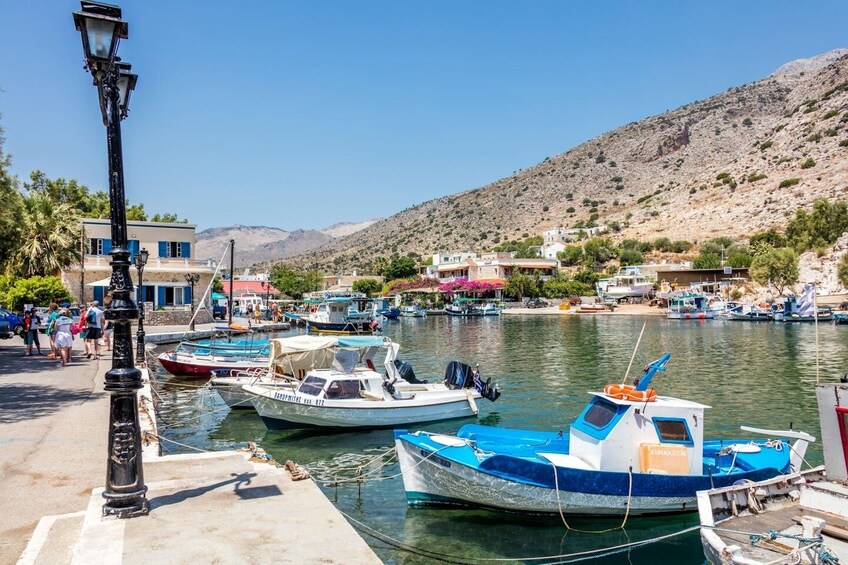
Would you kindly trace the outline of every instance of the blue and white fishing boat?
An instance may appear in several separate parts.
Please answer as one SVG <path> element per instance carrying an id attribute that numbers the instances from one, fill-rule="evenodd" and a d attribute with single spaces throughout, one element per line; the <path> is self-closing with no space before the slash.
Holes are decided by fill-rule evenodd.
<path id="1" fill-rule="evenodd" d="M 395 305 L 394 299 L 381 297 L 372 299 L 372 310 L 374 319 L 377 319 L 381 316 L 387 319 L 397 319 L 400 315 L 401 311 L 400 308 Z"/>
<path id="2" fill-rule="evenodd" d="M 774 321 L 774 315 L 771 310 L 765 310 L 756 305 L 747 305 L 745 306 L 738 306 L 734 309 L 728 311 L 727 314 L 729 320 L 738 321 Z"/>
<path id="3" fill-rule="evenodd" d="M 369 301 L 363 293 L 354 293 L 341 295 L 328 293 L 319 303 L 315 311 L 304 314 L 285 313 L 286 320 L 303 324 L 309 329 L 322 333 L 345 334 L 370 334 L 378 329 L 378 325 L 374 320 L 369 309 L 364 308 L 360 309 L 359 305 Z"/>
<path id="4" fill-rule="evenodd" d="M 483 312 L 479 304 L 473 299 L 461 297 L 456 299 L 450 304 L 445 306 L 444 310 L 447 315 L 454 316 L 468 317 L 469 316 L 482 316 Z"/>
<path id="5" fill-rule="evenodd" d="M 667 319 L 695 320 L 714 319 L 716 315 L 715 311 L 710 310 L 707 297 L 702 294 L 692 293 L 688 293 L 677 294 L 670 297 L 667 312 Z"/>
<path id="6" fill-rule="evenodd" d="M 402 307 L 400 311 L 400 317 L 426 317 L 426 310 L 418 304 L 407 304 Z"/>
<path id="7" fill-rule="evenodd" d="M 592 393 L 592 398 L 566 433 L 505 429 L 476 425 L 464 425 L 456 436 L 395 430 L 395 441 L 408 502 L 412 506 L 470 506 L 525 513 L 555 513 L 575 515 L 629 515 L 692 511 L 696 510 L 696 491 L 733 484 L 741 480 L 761 480 L 798 470 L 812 436 L 796 432 L 777 432 L 797 440 L 791 447 L 784 439 L 753 441 L 742 439 L 704 441 L 704 411 L 708 406 L 685 400 L 658 395 L 649 387 L 656 372 L 664 369 L 670 353 L 648 365 L 636 386 L 608 385 L 603 392 Z M 754 433 L 765 431 L 743 428 Z"/>

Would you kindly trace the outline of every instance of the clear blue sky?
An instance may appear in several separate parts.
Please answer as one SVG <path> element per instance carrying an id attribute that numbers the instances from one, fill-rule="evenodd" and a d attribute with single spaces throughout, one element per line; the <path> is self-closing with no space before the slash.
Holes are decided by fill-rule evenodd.
<path id="1" fill-rule="evenodd" d="M 783 63 L 847 46 L 848 1 L 803 3 L 783 1 L 642 2 L 504 1 L 195 1 L 134 0 L 121 2 L 130 36 L 119 52 L 140 76 L 123 132 L 127 195 L 152 213 L 174 211 L 205 228 L 235 224 L 268 225 L 290 230 L 386 216 L 423 201 L 485 185 L 611 129 L 766 76 Z M 70 16 L 80 3 L 62 0 L 0 1 L 0 118 L 15 173 L 23 180 L 36 168 L 52 177 L 74 178 L 93 189 L 104 189 L 106 180 L 105 134 L 90 77 L 83 70 L 81 43 Z"/>

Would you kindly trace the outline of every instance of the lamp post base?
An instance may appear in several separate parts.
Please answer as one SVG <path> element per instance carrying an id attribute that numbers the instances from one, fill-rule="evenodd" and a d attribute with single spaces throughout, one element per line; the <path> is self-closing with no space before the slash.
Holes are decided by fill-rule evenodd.
<path id="1" fill-rule="evenodd" d="M 149 515 L 149 501 L 144 497 L 148 489 L 145 485 L 141 490 L 134 492 L 119 494 L 115 493 L 103 494 L 104 498 L 108 501 L 102 506 L 102 514 L 104 517 L 109 516 L 115 516 L 120 519 L 130 518 Z"/>

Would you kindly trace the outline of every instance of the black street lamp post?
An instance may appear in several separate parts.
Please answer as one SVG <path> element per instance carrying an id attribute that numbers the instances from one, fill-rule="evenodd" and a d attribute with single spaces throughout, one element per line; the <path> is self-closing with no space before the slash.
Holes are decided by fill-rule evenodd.
<path id="1" fill-rule="evenodd" d="M 136 351 L 136 359 L 143 367 L 145 362 L 145 333 L 143 325 L 144 317 L 143 271 L 149 257 L 149 252 L 143 247 L 135 257 L 134 262 L 138 276 L 138 298 L 137 302 L 139 307 L 138 328 L 136 335 L 137 346 Z"/>
<path id="2" fill-rule="evenodd" d="M 271 311 L 270 306 L 270 282 L 262 281 L 261 285 L 265 293 L 266 316 L 269 316 Z"/>
<path id="3" fill-rule="evenodd" d="M 149 508 L 143 476 L 140 432 L 136 391 L 142 387 L 141 371 L 134 366 L 130 322 L 139 316 L 133 297 L 134 290 L 129 271 L 130 265 L 127 232 L 120 121 L 127 116 L 130 93 L 135 88 L 137 77 L 129 72 L 130 66 L 121 62 L 116 53 L 120 39 L 128 38 L 128 25 L 121 18 L 121 9 L 116 6 L 83 0 L 80 12 L 73 13 L 76 29 L 81 33 L 87 68 L 97 88 L 103 121 L 107 131 L 111 233 L 112 242 L 111 261 L 112 272 L 109 290 L 113 298 L 105 310 L 105 317 L 114 324 L 114 348 L 112 366 L 105 376 L 105 390 L 110 393 L 110 413 L 106 485 L 102 496 L 106 499 L 102 514 L 126 518 L 149 514 Z"/>
<path id="4" fill-rule="evenodd" d="M 186 282 L 190 284 L 191 292 L 190 296 L 191 302 L 191 318 L 189 331 L 195 332 L 195 322 L 194 315 L 195 311 L 194 300 L 194 292 L 195 284 L 199 281 L 200 275 L 195 273 L 194 274 L 188 273 L 184 275 Z"/>

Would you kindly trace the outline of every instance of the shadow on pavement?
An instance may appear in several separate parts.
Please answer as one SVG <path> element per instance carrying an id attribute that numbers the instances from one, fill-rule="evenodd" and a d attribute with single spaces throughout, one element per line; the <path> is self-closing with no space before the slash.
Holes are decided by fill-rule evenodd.
<path id="1" fill-rule="evenodd" d="M 0 424 L 16 422 L 48 415 L 60 409 L 66 404 L 80 404 L 94 398 L 102 396 L 107 393 L 95 393 L 89 390 L 77 389 L 63 389 L 50 386 L 22 383 L 15 383 L 6 385 L 0 385 Z"/>

